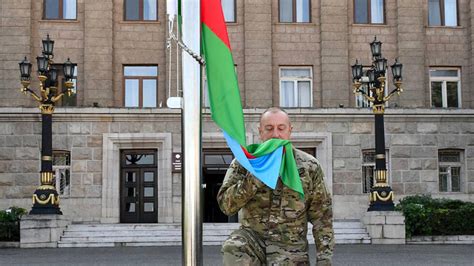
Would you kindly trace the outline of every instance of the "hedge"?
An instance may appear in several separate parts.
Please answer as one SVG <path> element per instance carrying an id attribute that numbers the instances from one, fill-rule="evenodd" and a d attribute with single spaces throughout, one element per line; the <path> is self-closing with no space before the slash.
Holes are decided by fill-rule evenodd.
<path id="1" fill-rule="evenodd" d="M 474 203 L 457 200 L 447 199 L 434 199 L 429 195 L 407 196 L 396 205 L 396 210 L 402 211 L 405 217 L 406 233 L 407 237 L 415 236 L 436 235 L 474 235 Z"/>
<path id="2" fill-rule="evenodd" d="M 8 209 L 0 211 L 0 241 L 20 241 L 20 227 L 19 225 L 21 216 L 26 214 L 26 210 L 22 208 L 16 207 L 12 207 Z"/>

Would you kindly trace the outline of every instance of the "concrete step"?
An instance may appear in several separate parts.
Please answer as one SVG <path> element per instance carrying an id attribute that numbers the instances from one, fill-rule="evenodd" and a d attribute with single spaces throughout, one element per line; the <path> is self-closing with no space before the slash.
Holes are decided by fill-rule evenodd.
<path id="1" fill-rule="evenodd" d="M 360 239 L 362 240 L 350 239 L 340 240 L 340 241 L 336 239 L 336 243 L 339 244 L 371 244 L 371 240 L 369 239 Z"/>
<path id="2" fill-rule="evenodd" d="M 71 224 L 64 232 L 58 244 L 59 247 L 103 247 L 126 246 L 166 246 L 181 245 L 181 224 Z M 370 244 L 371 240 L 366 230 L 360 222 L 355 220 L 341 221 L 334 221 L 335 241 L 339 244 Z M 227 238 L 233 230 L 239 228 L 239 223 L 205 223 L 203 226 L 203 245 L 221 245 Z M 310 244 L 314 244 L 314 239 L 312 235 L 311 225 L 309 225 L 308 232 L 308 240 Z"/>
<path id="3" fill-rule="evenodd" d="M 72 224 L 66 229 L 69 231 L 109 231 L 132 230 L 149 230 L 154 231 L 158 229 L 163 230 L 176 230 L 181 231 L 181 224 Z"/>
<path id="4" fill-rule="evenodd" d="M 181 241 L 181 236 L 176 235 L 174 236 L 168 236 L 156 237 L 142 236 L 138 237 L 134 236 L 126 236 L 102 237 L 98 236 L 78 237 L 62 237 L 61 240 L 63 242 L 71 241 L 69 242 L 92 242 L 96 243 L 107 242 L 172 242 Z"/>
<path id="5" fill-rule="evenodd" d="M 103 242 L 99 243 L 95 242 L 60 242 L 58 243 L 58 247 L 62 248 L 85 247 L 117 247 L 128 246 L 132 247 L 149 246 L 182 246 L 181 241 L 167 242 L 163 242 L 159 241 L 161 242 Z"/>
<path id="6" fill-rule="evenodd" d="M 105 230 L 129 229 L 138 230 L 156 230 L 157 228 L 161 229 L 174 230 L 181 230 L 181 224 L 72 224 L 69 230 L 78 231 Z M 222 229 L 237 229 L 240 225 L 237 223 L 203 223 L 203 229 L 213 229 L 217 228 Z M 333 223 L 334 230 L 335 229 L 362 228 L 362 224 L 359 222 L 353 222 L 351 219 L 350 222 L 342 222 L 339 220 Z"/>
<path id="7" fill-rule="evenodd" d="M 367 232 L 365 228 L 334 228 L 334 233 L 337 234 L 343 234 L 360 233 L 365 233 Z"/>
<path id="8" fill-rule="evenodd" d="M 107 231 L 97 231 L 92 233 L 92 231 L 86 232 L 88 231 L 65 231 L 63 235 L 65 237 L 80 237 L 93 235 L 99 237 L 113 237 L 118 235 L 125 236 L 137 236 L 135 237 L 144 236 L 170 236 L 177 235 L 181 236 L 181 230 L 177 231 L 150 230 L 144 231 L 114 231 L 111 230 Z M 228 235 L 234 230 L 224 230 L 218 229 L 220 230 L 203 230 L 203 236 L 217 236 Z"/>
<path id="9" fill-rule="evenodd" d="M 334 222 L 333 224 L 333 228 L 336 229 L 342 229 L 359 228 L 363 228 L 363 226 L 361 222 Z"/>
<path id="10" fill-rule="evenodd" d="M 366 239 L 370 240 L 370 237 L 366 234 L 344 234 L 340 235 L 335 235 L 336 242 L 338 240 L 352 239 L 354 240 L 361 239 Z"/>

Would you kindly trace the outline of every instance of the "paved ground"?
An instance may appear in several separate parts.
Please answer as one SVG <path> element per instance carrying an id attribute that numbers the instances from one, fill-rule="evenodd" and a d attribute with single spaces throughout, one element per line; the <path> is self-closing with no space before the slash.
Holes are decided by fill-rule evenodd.
<path id="1" fill-rule="evenodd" d="M 119 247 L 115 248 L 72 248 L 50 249 L 0 249 L 0 265 L 137 265 L 163 265 L 168 266 L 181 265 L 181 247 Z M 333 261 L 335 265 L 381 265 L 385 266 L 394 265 L 431 265 L 474 265 L 474 245 L 337 245 Z M 221 259 L 218 246 L 203 246 L 203 265 L 221 265 Z M 314 265 L 314 246 L 310 246 L 312 265 Z"/>

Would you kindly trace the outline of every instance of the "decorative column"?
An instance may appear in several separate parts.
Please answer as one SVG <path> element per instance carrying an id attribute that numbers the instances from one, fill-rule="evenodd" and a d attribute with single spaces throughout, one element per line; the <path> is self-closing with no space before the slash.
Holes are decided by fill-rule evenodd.
<path id="1" fill-rule="evenodd" d="M 360 94 L 371 104 L 375 119 L 375 136 L 376 164 L 374 172 L 375 183 L 370 192 L 370 205 L 367 211 L 393 211 L 394 207 L 393 200 L 394 194 L 387 181 L 387 175 L 385 151 L 384 114 L 385 106 L 388 101 L 395 93 L 399 94 L 403 91 L 401 87 L 402 81 L 402 65 L 397 61 L 391 66 L 394 86 L 396 88 L 387 94 L 385 88 L 387 64 L 387 59 L 383 58 L 381 52 L 381 47 L 382 43 L 375 38 L 370 44 L 372 55 L 372 65 L 363 67 L 356 59 L 356 63 L 352 67 L 354 94 Z M 360 87 L 364 84 L 364 88 Z"/>
<path id="2" fill-rule="evenodd" d="M 41 167 L 40 178 L 41 184 L 39 188 L 37 188 L 33 195 L 33 207 L 29 214 L 62 214 L 59 207 L 59 199 L 58 194 L 54 185 L 54 173 L 52 169 L 52 113 L 54 110 L 54 106 L 49 104 L 42 104 L 40 107 L 42 114 L 42 137 L 41 160 Z"/>
<path id="3" fill-rule="evenodd" d="M 63 71 L 66 82 L 63 90 L 59 92 L 56 87 L 57 81 L 57 70 L 53 66 L 53 52 L 54 42 L 47 34 L 47 39 L 42 41 L 43 47 L 42 55 L 37 57 L 38 73 L 38 78 L 40 82 L 39 95 L 33 90 L 29 88 L 30 82 L 32 64 L 26 59 L 19 63 L 21 76 L 21 82 L 22 86 L 21 90 L 25 95 L 30 94 L 39 104 L 42 116 L 42 137 L 41 160 L 40 185 L 33 194 L 33 207 L 29 214 L 62 214 L 59 207 L 59 197 L 55 187 L 55 176 L 52 168 L 53 164 L 52 143 L 52 117 L 55 103 L 63 97 L 66 93 L 70 96 L 73 92 L 73 84 L 72 79 L 74 72 L 75 65 L 68 59 L 63 66 Z"/>

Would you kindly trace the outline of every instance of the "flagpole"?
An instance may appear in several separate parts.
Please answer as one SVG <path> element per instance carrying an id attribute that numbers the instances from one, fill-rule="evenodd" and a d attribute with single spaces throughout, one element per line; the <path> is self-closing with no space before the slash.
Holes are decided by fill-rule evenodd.
<path id="1" fill-rule="evenodd" d="M 201 203 L 201 186 L 200 182 L 201 164 L 201 114 L 200 65 L 194 58 L 187 53 L 182 53 L 183 106 L 184 132 L 184 169 L 183 192 L 182 218 L 183 258 L 183 265 L 202 265 L 202 226 Z M 201 25 L 200 16 L 200 0 L 187 0 L 182 2 L 182 41 L 193 51 L 200 53 L 200 29 Z"/>

